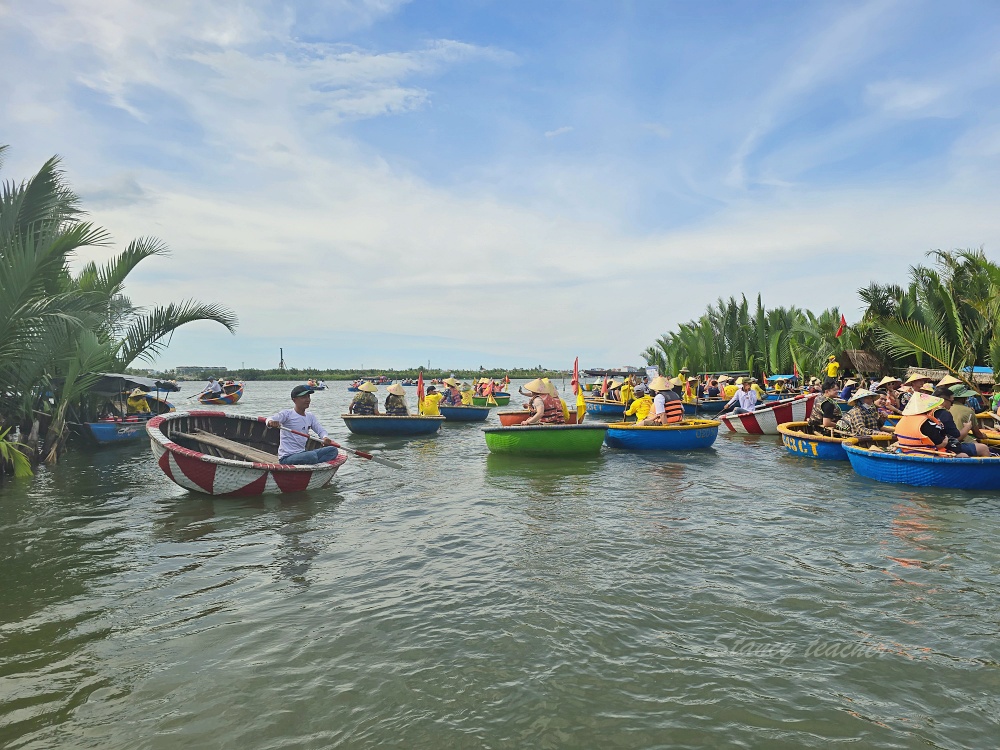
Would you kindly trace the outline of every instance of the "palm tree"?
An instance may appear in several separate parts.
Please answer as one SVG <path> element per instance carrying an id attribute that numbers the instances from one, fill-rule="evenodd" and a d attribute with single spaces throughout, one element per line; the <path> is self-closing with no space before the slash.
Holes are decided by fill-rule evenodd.
<path id="1" fill-rule="evenodd" d="M 166 248 L 156 239 L 144 238 L 132 242 L 120 255 L 102 266 L 88 264 L 74 278 L 67 262 L 79 249 L 109 244 L 109 233 L 83 220 L 78 199 L 67 186 L 53 156 L 33 178 L 19 184 L 3 183 L 0 199 L 0 430 L 20 423 L 31 452 L 40 426 L 34 410 L 51 409 L 52 421 L 46 443 L 46 460 L 55 461 L 65 442 L 67 411 L 84 405 L 86 394 L 100 372 L 123 369 L 139 358 L 151 359 L 166 345 L 173 331 L 192 320 L 215 320 L 234 333 L 237 322 L 235 315 L 225 308 L 189 300 L 149 310 L 134 306 L 123 293 L 126 276 L 145 258 L 166 254 Z M 49 389 L 56 393 L 53 405 L 40 396 Z M 0 159 L 7 148 L 0 146 Z"/>

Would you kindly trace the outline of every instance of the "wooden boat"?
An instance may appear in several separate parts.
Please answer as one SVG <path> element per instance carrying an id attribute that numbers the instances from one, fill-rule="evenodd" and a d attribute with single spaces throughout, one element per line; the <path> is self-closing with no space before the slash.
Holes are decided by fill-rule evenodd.
<path id="1" fill-rule="evenodd" d="M 706 419 L 686 419 L 679 424 L 666 426 L 642 425 L 621 422 L 608 425 L 605 442 L 609 447 L 627 450 L 668 450 L 683 451 L 710 448 L 717 438 L 720 422 Z"/>
<path id="2" fill-rule="evenodd" d="M 720 415 L 719 420 L 732 432 L 747 434 L 759 434 L 778 435 L 777 425 L 795 421 L 805 421 L 812 409 L 818 394 L 812 393 L 806 395 L 771 403 L 750 413 L 736 414 L 732 413 Z"/>
<path id="3" fill-rule="evenodd" d="M 203 393 L 199 395 L 198 400 L 201 404 L 220 405 L 231 405 L 237 403 L 243 395 L 244 387 L 242 383 L 231 383 L 224 386 L 220 395 L 214 395 L 210 393 Z"/>
<path id="4" fill-rule="evenodd" d="M 351 433 L 363 435 L 398 436 L 411 436 L 426 435 L 436 433 L 445 420 L 445 416 L 388 416 L 343 414 L 342 417 Z"/>
<path id="5" fill-rule="evenodd" d="M 586 413 L 603 416 L 623 417 L 626 409 L 625 405 L 618 401 L 601 398 L 585 398 L 586 408 Z"/>
<path id="6" fill-rule="evenodd" d="M 861 447 L 853 438 L 846 441 L 843 446 L 854 471 L 860 475 L 880 482 L 911 485 L 972 490 L 1000 490 L 1000 457 L 971 458 L 967 457 L 941 457 L 899 453 L 870 447 Z"/>
<path id="7" fill-rule="evenodd" d="M 171 413 L 175 411 L 174 405 L 163 399 L 155 397 L 149 394 L 145 394 L 145 399 L 150 408 L 150 413 L 129 415 L 122 417 L 115 417 L 81 424 L 80 429 L 85 436 L 100 446 L 128 442 L 138 442 L 146 436 L 146 424 L 152 417 L 162 414 Z"/>
<path id="8" fill-rule="evenodd" d="M 333 461 L 311 465 L 287 465 L 278 463 L 279 429 L 267 427 L 264 417 L 237 416 L 213 411 L 193 411 L 154 417 L 147 422 L 146 429 L 157 464 L 167 477 L 180 486 L 193 491 L 220 496 L 251 496 L 264 494 L 297 492 L 326 486 L 347 457 L 342 451 Z M 311 439 L 306 443 L 309 450 L 321 447 L 319 440 Z"/>
<path id="9" fill-rule="evenodd" d="M 582 425 L 518 425 L 507 427 L 484 428 L 484 432 L 487 446 L 491 453 L 541 457 L 572 457 L 598 455 L 607 429 L 606 424 L 586 424 Z"/>
<path id="10" fill-rule="evenodd" d="M 446 421 L 476 422 L 484 421 L 488 418 L 490 411 L 490 407 L 481 407 L 464 405 L 460 406 L 445 406 L 441 405 L 439 408 L 441 415 L 445 417 Z"/>
<path id="11" fill-rule="evenodd" d="M 498 417 L 502 426 L 511 426 L 519 424 L 526 420 L 530 416 L 531 412 L 528 410 L 518 410 L 516 411 L 506 411 L 498 413 Z"/>
<path id="12" fill-rule="evenodd" d="M 503 392 L 499 392 L 492 395 L 496 406 L 505 406 L 509 405 L 511 397 L 509 393 Z M 473 396 L 473 405 L 479 407 L 488 406 L 492 406 L 495 404 L 489 404 L 489 398 L 484 396 Z"/>
<path id="13" fill-rule="evenodd" d="M 785 423 L 778 425 L 778 430 L 782 437 L 782 441 L 788 453 L 792 455 L 822 460 L 834 460 L 847 461 L 848 457 L 843 448 L 843 443 L 850 437 L 835 437 L 817 432 L 805 421 Z M 865 445 L 876 444 L 885 447 L 895 438 L 890 435 L 857 439 L 859 443 Z"/>

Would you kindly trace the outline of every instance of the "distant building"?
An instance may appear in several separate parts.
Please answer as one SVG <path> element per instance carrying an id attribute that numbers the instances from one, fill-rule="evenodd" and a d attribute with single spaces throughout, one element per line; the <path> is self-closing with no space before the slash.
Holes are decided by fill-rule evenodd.
<path id="1" fill-rule="evenodd" d="M 179 366 L 174 369 L 176 375 L 181 376 L 193 376 L 200 375 L 204 373 L 211 374 L 215 373 L 222 374 L 227 372 L 229 368 L 222 366 Z"/>

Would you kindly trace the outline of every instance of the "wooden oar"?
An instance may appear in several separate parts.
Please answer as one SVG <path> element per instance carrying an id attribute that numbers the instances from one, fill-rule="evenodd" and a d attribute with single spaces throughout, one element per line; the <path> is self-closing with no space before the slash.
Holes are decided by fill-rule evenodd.
<path id="1" fill-rule="evenodd" d="M 382 458 L 366 452 L 345 447 L 331 440 L 331 444 L 335 447 L 353 454 L 361 458 L 375 462 L 396 469 L 404 469 L 402 465 L 390 460 Z M 307 438 L 313 437 L 308 434 L 279 425 L 279 429 Z"/>

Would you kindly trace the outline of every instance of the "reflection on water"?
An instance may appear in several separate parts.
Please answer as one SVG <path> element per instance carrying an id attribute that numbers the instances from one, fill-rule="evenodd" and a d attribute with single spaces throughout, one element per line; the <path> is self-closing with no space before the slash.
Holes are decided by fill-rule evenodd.
<path id="1" fill-rule="evenodd" d="M 0 747 L 310 747 L 404 745 L 408 747 L 693 746 L 740 746 L 992 747 L 995 737 L 1000 509 L 1000 496 L 880 485 L 856 476 L 845 462 L 810 462 L 788 456 L 775 437 L 722 435 L 711 450 L 686 454 L 603 451 L 595 458 L 542 460 L 489 455 L 479 424 L 445 424 L 435 437 L 394 439 L 349 436 L 339 417 L 352 397 L 341 384 L 313 397 L 313 409 L 339 443 L 383 453 L 405 467 L 399 471 L 351 457 L 328 489 L 288 496 L 224 499 L 184 491 L 161 475 L 145 445 L 80 451 L 31 482 L 0 487 Z M 252 383 L 238 413 L 268 415 L 288 405 L 289 383 Z"/>

